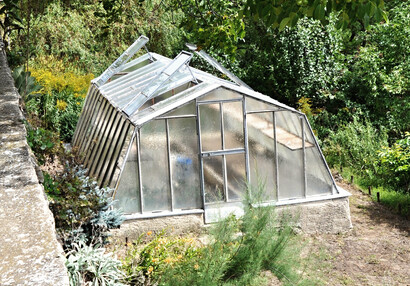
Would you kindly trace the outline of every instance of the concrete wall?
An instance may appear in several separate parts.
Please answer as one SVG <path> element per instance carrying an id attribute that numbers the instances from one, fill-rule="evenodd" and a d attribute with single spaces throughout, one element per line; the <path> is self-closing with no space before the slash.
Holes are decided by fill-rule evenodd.
<path id="1" fill-rule="evenodd" d="M 69 285 L 62 246 L 57 242 L 53 215 L 48 207 L 48 203 L 42 187 L 39 183 L 34 159 L 26 140 L 26 131 L 23 122 L 23 116 L 19 107 L 20 98 L 14 87 L 14 83 L 8 67 L 4 51 L 0 50 L 0 285 Z"/>
<path id="2" fill-rule="evenodd" d="M 283 206 L 279 206 L 275 208 L 278 220 L 281 215 L 292 216 L 290 221 L 296 231 L 310 234 L 319 233 L 342 233 L 350 230 L 352 227 L 348 197 L 341 198 Z M 186 233 L 200 234 L 204 225 L 203 214 L 192 214 L 190 215 L 166 216 L 162 217 L 143 219 L 129 220 L 123 223 L 120 228 L 111 232 L 113 236 L 112 241 L 123 242 L 131 242 L 137 239 L 140 235 L 149 231 L 158 232 L 165 230 L 169 234 L 178 235 Z"/>
<path id="3" fill-rule="evenodd" d="M 306 203 L 291 205 L 277 207 L 276 211 L 279 213 L 291 214 L 295 220 L 295 227 L 305 233 L 313 234 L 316 233 L 331 233 L 333 234 L 342 233 L 352 229 L 352 226 L 350 214 L 349 201 L 348 197 Z"/>

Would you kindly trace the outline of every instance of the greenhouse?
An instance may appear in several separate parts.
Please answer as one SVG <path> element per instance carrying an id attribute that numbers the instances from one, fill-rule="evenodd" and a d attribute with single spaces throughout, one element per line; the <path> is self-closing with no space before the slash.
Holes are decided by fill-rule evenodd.
<path id="1" fill-rule="evenodd" d="M 129 219 L 189 214 L 201 214 L 207 224 L 231 213 L 241 214 L 247 186 L 264 185 L 261 197 L 264 203 L 280 206 L 346 198 L 350 194 L 336 185 L 305 115 L 300 112 L 269 97 L 254 91 L 203 51 L 197 51 L 195 46 L 189 45 L 190 52 L 183 51 L 172 60 L 149 51 L 145 48 L 148 38 L 142 36 L 103 73 L 92 81 L 73 139 L 73 145 L 81 157 L 90 177 L 95 177 L 100 185 L 112 186 L 116 206 L 124 211 Z M 192 56 L 199 56 L 222 74 L 222 79 L 189 66 Z"/>

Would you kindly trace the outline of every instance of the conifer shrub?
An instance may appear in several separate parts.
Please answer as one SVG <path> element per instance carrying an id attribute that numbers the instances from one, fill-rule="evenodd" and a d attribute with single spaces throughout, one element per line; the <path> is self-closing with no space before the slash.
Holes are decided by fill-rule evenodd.
<path id="1" fill-rule="evenodd" d="M 257 285 L 260 281 L 260 273 L 264 270 L 269 270 L 279 277 L 293 279 L 297 276 L 289 278 L 292 271 L 291 267 L 283 263 L 285 254 L 290 240 L 295 238 L 292 229 L 291 224 L 286 218 L 275 215 L 273 207 L 263 207 L 248 198 L 243 216 L 239 218 L 231 215 L 210 227 L 207 232 L 208 241 L 205 245 L 192 238 L 174 238 L 164 236 L 164 231 L 158 234 L 147 244 L 143 245 L 144 238 L 151 236 L 152 232 L 142 235 L 139 240 L 130 245 L 123 262 L 123 269 L 126 274 L 126 281 L 134 285 L 151 285 L 156 283 L 160 285 Z"/>

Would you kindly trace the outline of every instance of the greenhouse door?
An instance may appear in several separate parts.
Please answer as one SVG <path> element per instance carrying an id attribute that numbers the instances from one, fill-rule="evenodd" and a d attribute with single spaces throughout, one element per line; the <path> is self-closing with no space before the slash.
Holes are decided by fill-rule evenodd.
<path id="1" fill-rule="evenodd" d="M 199 132 L 198 131 L 200 149 L 201 177 L 201 188 L 203 196 L 205 215 L 205 223 L 214 222 L 233 213 L 240 215 L 243 212 L 242 203 L 245 193 L 246 165 L 244 129 L 243 97 L 236 99 L 198 102 L 197 105 Z"/>

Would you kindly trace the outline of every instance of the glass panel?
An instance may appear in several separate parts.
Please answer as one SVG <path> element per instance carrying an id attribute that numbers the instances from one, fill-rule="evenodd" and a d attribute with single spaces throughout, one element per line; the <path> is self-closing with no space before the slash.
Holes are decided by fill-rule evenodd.
<path id="1" fill-rule="evenodd" d="M 283 145 L 292 150 L 297 150 L 303 148 L 301 132 L 301 118 L 298 114 L 290 112 L 285 111 L 275 112 L 276 120 L 276 130 L 278 143 Z"/>
<path id="2" fill-rule="evenodd" d="M 305 149 L 306 155 L 306 168 L 307 190 L 307 196 L 315 195 L 328 194 L 332 194 L 332 187 L 333 183 L 332 179 L 329 174 L 327 168 L 317 147 L 308 141 L 313 141 L 313 135 L 309 129 L 306 122 L 304 122 L 305 126 L 305 134 L 306 145 Z"/>
<path id="3" fill-rule="evenodd" d="M 141 160 L 141 174 L 143 189 L 144 211 L 170 210 L 170 187 L 169 185 L 167 149 L 165 121 L 163 120 L 152 120 L 141 128 L 141 140 L 140 144 Z"/>
<path id="4" fill-rule="evenodd" d="M 243 120 L 243 116 L 242 101 L 239 102 L 223 103 L 224 123 L 225 149 L 244 148 Z"/>
<path id="5" fill-rule="evenodd" d="M 279 177 L 279 199 L 283 199 L 298 198 L 303 197 L 304 190 L 303 165 L 303 149 L 292 150 L 280 144 L 277 144 L 278 150 Z"/>
<path id="6" fill-rule="evenodd" d="M 163 115 L 165 117 L 170 116 L 189 115 L 195 115 L 196 113 L 196 106 L 194 101 L 191 101 L 191 102 L 185 105 L 178 107 L 178 108 Z"/>
<path id="7" fill-rule="evenodd" d="M 298 114 L 286 111 L 275 112 L 276 116 L 276 125 L 286 131 L 292 134 L 297 135 L 300 139 L 301 140 L 301 133 L 302 135 L 301 128 L 300 117 Z M 299 143 L 301 149 L 301 141 Z"/>
<path id="8" fill-rule="evenodd" d="M 120 182 L 116 193 L 115 198 L 114 204 L 115 208 L 121 209 L 125 214 L 136 213 L 141 212 L 140 205 L 138 173 L 137 154 L 135 141 L 132 146 L 124 169 L 122 173 Z"/>
<path id="9" fill-rule="evenodd" d="M 247 112 L 254 111 L 267 110 L 271 110 L 273 111 L 278 110 L 278 107 L 272 104 L 268 103 L 258 100 L 248 97 L 246 97 L 246 110 Z"/>
<path id="10" fill-rule="evenodd" d="M 279 199 L 286 199 L 303 197 L 304 192 L 303 161 L 303 153 L 301 135 L 301 125 L 299 117 L 297 114 L 289 112 L 276 112 L 277 118 L 277 136 L 278 142 L 277 146 L 278 150 L 279 172 Z M 291 131 L 283 133 L 280 132 L 291 129 Z"/>
<path id="11" fill-rule="evenodd" d="M 198 151 L 198 145 L 196 133 L 196 119 L 194 118 L 168 119 L 169 126 L 170 148 L 171 159 L 172 181 L 174 196 L 174 208 L 181 209 L 190 209 L 201 208 L 202 204 L 201 201 L 199 177 Z"/>
<path id="12" fill-rule="evenodd" d="M 202 151 L 209 151 L 220 150 L 222 149 L 221 140 L 221 121 L 220 108 L 219 104 L 208 104 L 206 105 L 200 105 L 199 107 L 201 131 L 201 135 Z"/>
<path id="13" fill-rule="evenodd" d="M 273 113 L 269 112 L 270 113 L 247 114 L 248 141 L 249 158 L 250 170 L 250 183 L 254 191 L 263 192 L 256 194 L 256 198 L 260 197 L 262 201 L 277 200 L 276 183 L 276 175 L 274 149 L 273 117 Z M 263 190 L 258 190 L 258 186 L 263 187 Z"/>
<path id="14" fill-rule="evenodd" d="M 223 156 L 215 156 L 213 157 L 207 157 L 203 158 L 203 172 L 204 178 L 205 200 L 206 203 L 213 202 L 224 201 L 224 189 L 223 166 Z"/>
<path id="15" fill-rule="evenodd" d="M 243 98 L 243 95 L 235 91 L 230 90 L 223 88 L 219 88 L 199 98 L 200 101 L 220 100 L 235 99 L 239 99 Z"/>
<path id="16" fill-rule="evenodd" d="M 246 180 L 245 165 L 245 154 L 233 154 L 231 155 L 226 155 L 227 176 L 228 194 L 229 201 L 236 200 L 245 200 L 245 195 L 246 186 L 245 182 Z"/>
<path id="17" fill-rule="evenodd" d="M 179 93 L 185 90 L 194 85 L 190 82 L 189 82 L 177 87 L 176 87 L 173 89 L 169 90 L 166 92 L 147 101 L 140 109 L 141 110 L 142 110 L 155 104 L 174 95 Z M 192 113 L 190 114 L 196 114 L 194 113 L 196 112 Z"/>

